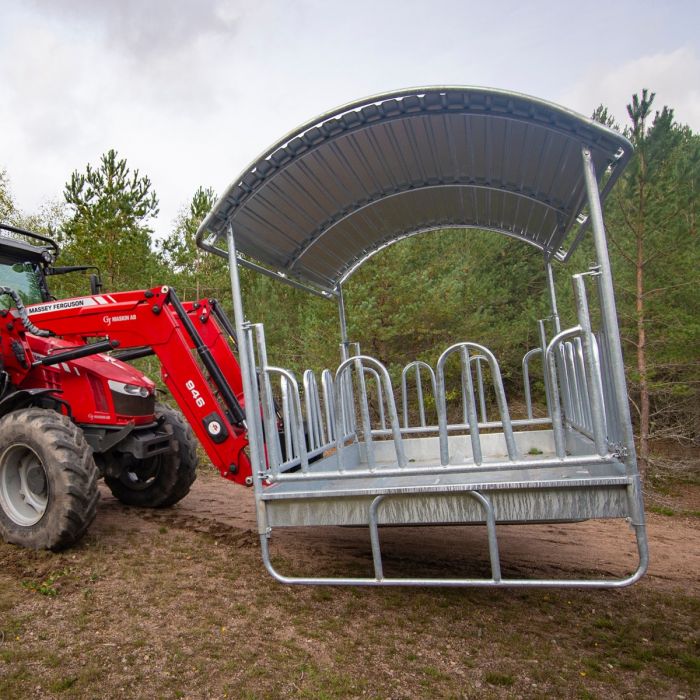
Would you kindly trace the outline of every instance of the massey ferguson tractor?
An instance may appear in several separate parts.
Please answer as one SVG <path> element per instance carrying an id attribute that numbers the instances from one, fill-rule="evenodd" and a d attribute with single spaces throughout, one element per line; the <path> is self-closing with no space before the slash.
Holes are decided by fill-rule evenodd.
<path id="1" fill-rule="evenodd" d="M 195 478 L 197 463 L 197 439 L 225 478 L 250 485 L 250 466 L 247 456 L 240 371 L 232 350 L 234 331 L 214 299 L 182 303 L 170 287 L 101 295 L 98 276 L 91 276 L 91 296 L 61 300 L 52 298 L 47 282 L 49 276 L 91 268 L 54 266 L 59 246 L 47 237 L 0 223 L 0 369 L 0 536 L 6 541 L 33 548 L 61 549 L 79 540 L 95 516 L 99 496 L 97 483 L 100 476 L 120 502 L 134 506 L 161 507 L 173 505 L 187 494 Z M 156 354 L 161 363 L 162 378 L 185 415 L 156 401 L 156 384 L 125 361 Z"/>

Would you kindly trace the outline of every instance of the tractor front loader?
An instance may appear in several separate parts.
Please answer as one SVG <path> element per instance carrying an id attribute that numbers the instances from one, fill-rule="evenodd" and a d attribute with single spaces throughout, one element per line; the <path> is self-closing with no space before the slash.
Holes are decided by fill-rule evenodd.
<path id="1" fill-rule="evenodd" d="M 120 502 L 135 506 L 162 507 L 173 505 L 188 493 L 197 471 L 197 439 L 224 477 L 243 484 L 251 484 L 239 367 L 232 349 L 234 331 L 214 299 L 183 303 L 170 287 L 106 294 L 100 293 L 98 278 L 93 275 L 90 296 L 56 300 L 49 295 L 47 276 L 90 268 L 53 266 L 59 247 L 50 239 L 0 223 L 1 229 L 30 238 L 32 243 L 0 235 L 0 503 L 0 536 L 7 541 L 34 548 L 61 549 L 79 540 L 95 517 L 100 476 Z M 153 354 L 160 360 L 162 378 L 182 412 L 156 402 L 155 383 L 126 362 Z"/>

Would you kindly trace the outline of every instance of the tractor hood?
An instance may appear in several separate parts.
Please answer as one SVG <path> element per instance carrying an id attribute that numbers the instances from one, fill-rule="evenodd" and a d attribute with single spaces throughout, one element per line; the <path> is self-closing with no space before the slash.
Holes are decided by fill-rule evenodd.
<path id="1" fill-rule="evenodd" d="M 130 365 L 106 354 L 96 354 L 90 356 L 65 362 L 59 365 L 63 370 L 69 373 L 92 373 L 100 376 L 109 381 L 119 382 L 129 385 L 144 388 L 150 396 L 155 390 L 155 383 L 150 379 Z M 32 351 L 35 355 L 44 356 L 66 351 L 79 345 L 57 338 L 41 338 L 36 336 L 26 335 Z"/>

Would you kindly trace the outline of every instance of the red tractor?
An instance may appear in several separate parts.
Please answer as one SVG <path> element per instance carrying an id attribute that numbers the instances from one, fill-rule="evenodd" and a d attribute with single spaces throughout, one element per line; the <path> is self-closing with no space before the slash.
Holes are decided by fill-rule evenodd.
<path id="1" fill-rule="evenodd" d="M 134 506 L 161 507 L 173 505 L 188 493 L 198 468 L 195 435 L 224 477 L 250 485 L 240 371 L 233 350 L 234 330 L 214 299 L 183 303 L 169 287 L 109 294 L 100 293 L 99 277 L 92 275 L 90 296 L 58 300 L 50 296 L 47 277 L 91 268 L 54 266 L 59 246 L 47 237 L 0 223 L 0 229 L 25 239 L 0 234 L 0 536 L 7 541 L 35 548 L 61 549 L 80 539 L 95 516 L 98 499 L 97 481 L 101 476 L 118 500 Z M 154 382 L 126 362 L 153 354 L 160 360 L 162 377 L 183 413 L 157 402 Z"/>

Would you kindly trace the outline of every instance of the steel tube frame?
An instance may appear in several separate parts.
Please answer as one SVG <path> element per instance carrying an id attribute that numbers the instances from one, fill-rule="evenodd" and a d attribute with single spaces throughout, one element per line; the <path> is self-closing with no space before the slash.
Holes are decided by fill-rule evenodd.
<path id="1" fill-rule="evenodd" d="M 459 351 L 462 362 L 462 367 L 467 369 L 463 374 L 467 379 L 468 400 L 467 405 L 469 430 L 472 447 L 472 452 L 475 464 L 480 464 L 482 460 L 482 455 L 476 406 L 470 368 L 469 348 L 475 349 L 485 357 L 488 362 L 504 434 L 508 455 L 511 460 L 518 460 L 518 452 L 514 437 L 499 365 L 493 353 L 487 347 L 471 342 L 453 344 L 441 354 L 437 364 L 437 388 L 438 420 L 440 447 L 440 461 L 444 468 L 449 464 L 449 448 L 447 438 L 447 407 L 445 385 L 444 367 L 448 357 L 452 354 Z"/>
<path id="2" fill-rule="evenodd" d="M 595 351 L 585 287 L 584 277 L 581 273 L 573 276 L 575 293 L 579 322 L 582 328 L 581 342 L 586 370 L 587 406 L 590 410 L 590 418 L 596 451 L 601 456 L 605 455 L 608 451 L 606 435 L 605 414 L 600 378 L 601 374 L 599 360 Z"/>
<path id="3" fill-rule="evenodd" d="M 560 319 L 559 315 L 552 267 L 551 260 L 545 258 L 545 270 L 548 290 L 549 292 L 553 323 L 555 334 L 559 333 L 561 330 Z"/>
<path id="4" fill-rule="evenodd" d="M 540 346 L 529 351 L 523 356 L 522 363 L 523 382 L 527 415 L 529 420 L 533 420 L 532 402 L 530 382 L 529 371 L 529 365 L 530 359 L 536 355 L 543 355 L 543 351 Z"/>
<path id="5" fill-rule="evenodd" d="M 455 587 L 501 587 L 538 588 L 543 587 L 596 589 L 601 588 L 622 588 L 637 582 L 646 572 L 648 565 L 648 549 L 645 534 L 637 538 L 637 548 L 639 559 L 636 570 L 629 576 L 619 579 L 513 579 L 503 578 L 501 573 L 499 551 L 496 532 L 496 522 L 493 507 L 488 497 L 477 491 L 467 493 L 478 500 L 485 512 L 491 570 L 491 578 L 464 578 L 446 579 L 424 578 L 388 578 L 384 576 L 378 527 L 378 509 L 389 495 L 379 495 L 374 498 L 370 506 L 368 516 L 374 573 L 375 577 L 292 577 L 281 574 L 272 565 L 269 546 L 269 537 L 265 535 L 260 536 L 263 561 L 267 570 L 274 579 L 281 583 L 301 585 L 346 585 L 369 586 L 424 586 L 448 588 Z"/>
<path id="6" fill-rule="evenodd" d="M 397 468 L 393 467 L 371 470 L 365 468 L 341 469 L 325 469 L 311 470 L 306 474 L 302 475 L 294 472 L 284 473 L 270 477 L 270 482 L 306 482 L 317 480 L 336 479 L 340 477 L 351 480 L 377 476 L 385 477 L 396 476 L 412 476 L 456 474 L 465 474 L 465 464 L 456 465 Z M 578 467 L 619 464 L 619 459 L 613 455 L 608 455 L 601 457 L 596 455 L 570 456 L 561 457 L 548 457 L 517 462 L 509 461 L 489 461 L 478 467 L 470 464 L 466 468 L 471 472 L 485 471 L 494 472 L 513 470 L 522 470 L 526 471 L 538 468 L 557 467 Z M 620 477 L 627 482 L 629 477 Z"/>
<path id="7" fill-rule="evenodd" d="M 590 150 L 583 148 L 582 153 L 583 166 L 597 263 L 600 269 L 600 285 L 601 291 L 600 300 L 601 312 L 608 335 L 607 340 L 609 347 L 612 379 L 618 401 L 617 409 L 620 415 L 620 425 L 625 448 L 627 453 L 625 461 L 630 473 L 637 474 L 636 455 L 631 418 L 627 396 L 627 389 L 615 300 L 613 284 L 602 211 L 594 165 Z"/>
<path id="8" fill-rule="evenodd" d="M 614 293 L 611 267 L 608 253 L 602 208 L 593 159 L 589 148 L 582 148 L 583 168 L 594 243 L 600 274 L 599 280 L 600 290 L 600 306 L 609 354 L 610 371 L 616 399 L 614 408 L 618 415 L 618 425 L 621 433 L 624 463 L 628 473 L 633 479 L 633 483 L 628 489 L 628 499 L 632 524 L 635 529 L 639 546 L 647 548 L 645 518 L 642 499 L 642 488 L 638 468 L 631 417 L 627 395 L 627 388 Z"/>
<path id="9" fill-rule="evenodd" d="M 437 400 L 436 378 L 435 373 L 431 366 L 424 361 L 416 360 L 408 364 L 403 368 L 401 378 L 402 405 L 404 429 L 409 429 L 408 408 L 408 389 L 407 376 L 411 369 L 415 370 L 416 391 L 418 404 L 420 427 L 427 427 L 425 410 L 424 397 L 422 386 L 421 369 L 425 369 L 428 373 L 433 394 L 433 399 Z"/>

